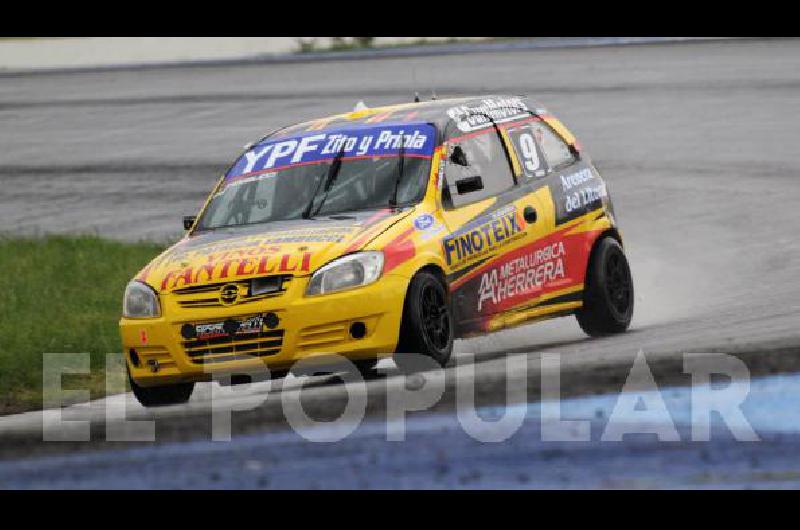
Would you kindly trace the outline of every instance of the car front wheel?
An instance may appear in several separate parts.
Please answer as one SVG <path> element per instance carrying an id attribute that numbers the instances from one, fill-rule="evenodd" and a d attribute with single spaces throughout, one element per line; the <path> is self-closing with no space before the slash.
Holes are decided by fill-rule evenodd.
<path id="1" fill-rule="evenodd" d="M 191 397 L 194 387 L 194 383 L 186 383 L 154 387 L 142 387 L 135 382 L 129 373 L 128 375 L 131 389 L 134 395 L 141 405 L 145 407 L 154 407 L 181 404 L 187 402 Z"/>
<path id="2" fill-rule="evenodd" d="M 424 368 L 424 363 L 420 363 L 420 355 L 431 358 L 440 366 L 445 366 L 451 356 L 454 338 L 453 322 L 446 287 L 436 275 L 426 271 L 421 271 L 412 278 L 405 300 L 398 346 L 394 359 L 399 368 L 406 371 L 415 371 L 420 368 Z"/>
<path id="3" fill-rule="evenodd" d="M 619 242 L 610 237 L 606 237 L 598 242 L 592 253 L 587 270 L 583 300 L 583 307 L 576 312 L 577 319 L 584 332 L 593 337 L 624 332 L 629 326 L 632 318 L 634 305 L 634 293 L 632 276 L 627 259 Z"/>

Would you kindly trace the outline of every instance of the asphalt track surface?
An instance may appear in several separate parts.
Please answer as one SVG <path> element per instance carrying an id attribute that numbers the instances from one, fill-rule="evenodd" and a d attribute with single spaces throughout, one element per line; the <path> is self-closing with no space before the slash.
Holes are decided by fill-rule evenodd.
<path id="1" fill-rule="evenodd" d="M 563 395 L 619 391 L 638 351 L 644 352 L 658 383 L 687 384 L 682 355 L 687 352 L 727 352 L 743 359 L 754 375 L 798 370 L 800 355 L 800 284 L 797 280 L 800 244 L 796 236 L 800 213 L 800 152 L 794 147 L 800 133 L 800 44 L 799 40 L 750 40 L 659 45 L 545 50 L 319 63 L 192 67 L 0 76 L 0 231 L 13 233 L 90 232 L 121 239 L 174 239 L 180 232 L 180 216 L 196 211 L 218 175 L 246 143 L 276 126 L 351 109 L 359 99 L 371 106 L 409 100 L 416 89 L 424 94 L 434 88 L 440 97 L 486 93 L 525 93 L 543 103 L 574 131 L 608 182 L 623 232 L 636 286 L 636 314 L 629 334 L 597 340 L 586 339 L 572 317 L 519 328 L 457 343 L 454 365 L 473 368 L 478 403 L 504 403 L 506 361 L 526 359 L 529 400 L 538 399 L 542 352 L 560 352 Z M 42 416 L 36 413 L 0 419 L 0 459 L 15 460 L 44 454 L 124 447 L 103 440 L 105 400 L 72 412 L 75 417 L 92 417 L 92 443 L 41 443 Z M 128 419 L 155 419 L 159 444 L 209 439 L 208 389 L 201 388 L 187 406 L 145 412 L 126 397 Z M 234 407 L 253 394 L 266 400 L 254 409 L 233 413 L 233 439 L 286 430 L 278 389 L 255 386 L 224 398 Z M 283 392 L 299 392 L 310 416 L 333 419 L 342 411 L 346 393 L 338 377 L 287 378 Z M 407 382 L 386 360 L 380 377 L 367 382 L 368 416 L 385 417 L 387 395 Z M 454 408 L 454 387 L 463 373 L 452 366 L 444 372 L 444 395 L 432 410 L 443 413 Z M 332 458 L 315 459 L 300 487 L 346 462 Z M 654 476 L 663 473 L 669 459 L 659 459 L 648 468 Z M 736 454 L 754 450 L 734 442 L 724 450 Z M 293 457 L 301 458 L 305 442 L 297 436 Z M 382 486 L 437 484 L 386 480 Z M 785 442 L 785 454 L 800 454 L 799 445 Z"/>

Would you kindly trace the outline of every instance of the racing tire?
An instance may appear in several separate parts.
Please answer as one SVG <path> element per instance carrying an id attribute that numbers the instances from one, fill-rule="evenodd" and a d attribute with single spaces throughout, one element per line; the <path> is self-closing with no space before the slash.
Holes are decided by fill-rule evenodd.
<path id="1" fill-rule="evenodd" d="M 576 311 L 576 317 L 582 330 L 591 337 L 596 337 L 625 332 L 629 326 L 633 315 L 634 303 L 634 290 L 632 276 L 628 262 L 620 243 L 612 237 L 604 237 L 595 245 L 588 264 L 583 299 L 583 307 Z"/>
<path id="2" fill-rule="evenodd" d="M 141 405 L 145 407 L 155 407 L 173 405 L 186 403 L 190 398 L 194 389 L 194 383 L 185 383 L 154 387 L 142 387 L 135 382 L 129 372 L 128 375 L 131 389 L 134 395 Z"/>
<path id="3" fill-rule="evenodd" d="M 364 360 L 360 360 L 352 361 L 358 371 L 365 379 L 375 377 L 377 374 L 377 367 L 379 360 L 377 359 L 368 359 Z"/>
<path id="4" fill-rule="evenodd" d="M 427 271 L 420 271 L 411 280 L 404 303 L 399 342 L 394 357 L 395 362 L 400 370 L 406 372 L 415 372 L 423 369 L 431 363 L 421 362 L 420 355 L 428 357 L 441 367 L 446 365 L 451 356 L 454 339 L 454 330 L 452 314 L 447 289 L 441 280 L 435 275 Z"/>
<path id="5" fill-rule="evenodd" d="M 270 375 L 268 380 L 273 381 L 281 380 L 287 377 L 291 373 L 291 369 L 283 369 L 279 370 L 275 369 L 270 371 Z"/>

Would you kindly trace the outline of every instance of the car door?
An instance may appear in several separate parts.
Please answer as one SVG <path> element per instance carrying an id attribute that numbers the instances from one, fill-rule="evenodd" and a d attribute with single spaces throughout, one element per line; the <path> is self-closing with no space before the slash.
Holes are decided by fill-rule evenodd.
<path id="1" fill-rule="evenodd" d="M 516 256 L 529 240 L 539 236 L 535 215 L 526 221 L 525 212 L 535 212 L 545 204 L 526 183 L 519 180 L 513 150 L 501 131 L 494 124 L 481 130 L 447 138 L 442 181 L 442 216 L 449 233 L 442 241 L 458 334 L 462 336 L 491 330 L 494 316 L 506 310 L 510 293 L 516 293 L 517 284 L 501 281 L 513 272 L 514 264 L 509 261 L 508 256 Z"/>
<path id="2" fill-rule="evenodd" d="M 572 310 L 580 305 L 587 261 L 591 247 L 587 232 L 579 226 L 581 218 L 601 207 L 606 196 L 605 185 L 589 162 L 580 159 L 576 151 L 544 120 L 533 115 L 528 119 L 503 127 L 503 132 L 514 154 L 520 181 L 531 189 L 531 202 L 537 203 L 539 216 L 537 229 L 530 232 L 528 240 L 521 252 L 526 258 L 516 272 L 530 277 L 516 303 L 508 305 L 504 325 L 511 325 L 521 320 L 540 317 L 555 312 Z"/>

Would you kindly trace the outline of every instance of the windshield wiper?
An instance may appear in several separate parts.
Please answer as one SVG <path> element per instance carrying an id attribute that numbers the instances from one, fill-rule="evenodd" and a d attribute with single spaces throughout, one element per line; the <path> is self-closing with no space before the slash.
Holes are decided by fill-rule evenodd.
<path id="1" fill-rule="evenodd" d="M 339 171 L 341 167 L 341 160 L 344 154 L 344 146 L 343 146 L 331 163 L 325 178 L 324 181 L 321 179 L 314 192 L 308 205 L 302 214 L 303 219 L 309 219 L 318 214 L 324 204 L 330 190 L 338 176 Z M 317 208 L 312 212 L 314 201 L 324 182 L 324 194 Z"/>
<path id="2" fill-rule="evenodd" d="M 397 198 L 399 187 L 403 177 L 404 163 L 404 153 L 405 149 L 404 144 L 404 136 L 401 132 L 399 155 L 398 168 L 398 176 L 396 180 L 392 196 L 389 201 L 389 205 L 393 207 L 397 207 Z"/>

